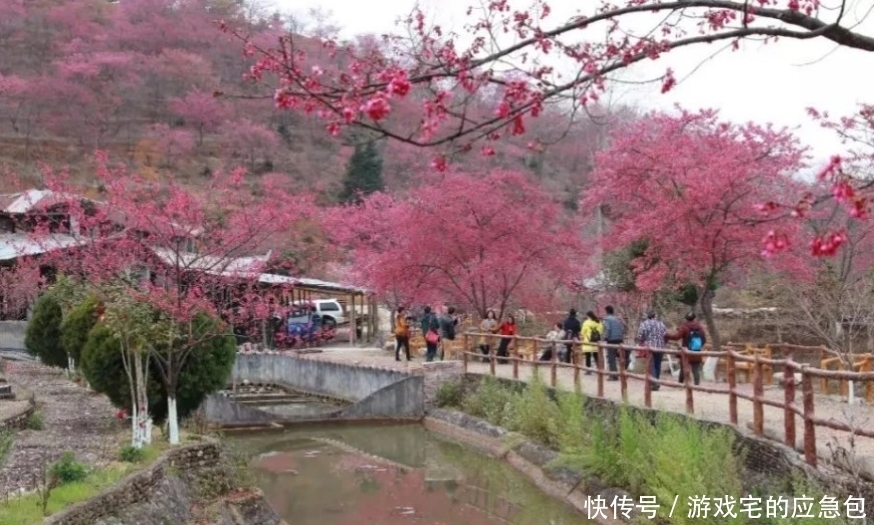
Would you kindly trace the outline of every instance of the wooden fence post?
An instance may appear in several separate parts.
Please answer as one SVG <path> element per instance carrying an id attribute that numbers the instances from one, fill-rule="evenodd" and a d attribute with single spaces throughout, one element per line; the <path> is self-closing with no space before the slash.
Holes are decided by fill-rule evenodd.
<path id="1" fill-rule="evenodd" d="M 624 349 L 622 345 L 620 345 L 619 360 L 619 373 L 620 385 L 621 397 L 624 403 L 628 401 L 626 367 L 627 360 L 625 354 Z"/>
<path id="2" fill-rule="evenodd" d="M 604 356 L 603 354 L 604 348 L 599 345 L 597 356 L 596 354 L 597 360 L 596 366 L 597 368 L 596 372 L 597 374 L 597 395 L 600 399 L 604 397 Z"/>
<path id="3" fill-rule="evenodd" d="M 817 457 L 814 415 L 814 395 L 812 377 L 807 371 L 805 365 L 802 369 L 802 381 L 804 426 L 804 452 L 806 462 L 813 467 L 817 467 Z"/>
<path id="4" fill-rule="evenodd" d="M 686 348 L 680 347 L 680 359 L 682 367 L 681 371 L 682 375 L 681 382 L 683 382 L 685 391 L 686 411 L 689 415 L 694 413 L 694 400 L 691 380 L 690 376 L 692 375 L 689 359 L 690 358 Z"/>
<path id="5" fill-rule="evenodd" d="M 786 362 L 784 366 L 784 401 L 785 405 L 784 412 L 784 420 L 785 444 L 793 449 L 796 449 L 796 432 L 795 419 L 796 415 L 794 410 L 795 406 L 795 370 L 792 364 L 792 355 L 790 352 L 786 357 Z"/>
<path id="6" fill-rule="evenodd" d="M 754 354 L 754 373 L 753 396 L 753 422 L 754 432 L 756 436 L 763 436 L 764 432 L 764 415 L 763 411 L 764 407 L 762 401 L 764 395 L 763 380 L 763 367 L 758 354 Z"/>
<path id="7" fill-rule="evenodd" d="M 469 341 L 469 337 L 466 331 L 463 335 L 462 361 L 463 365 L 463 373 L 468 373 L 468 353 L 470 350 Z"/>
<path id="8" fill-rule="evenodd" d="M 646 368 L 644 376 L 645 377 L 644 394 L 644 398 L 646 408 L 651 408 L 651 396 L 652 392 L 651 375 L 651 371 L 653 360 L 652 350 L 647 350 L 645 360 L 646 364 Z"/>
<path id="9" fill-rule="evenodd" d="M 736 378 L 735 359 L 730 346 L 726 355 L 726 371 L 728 386 L 730 421 L 733 425 L 738 426 L 738 400 L 736 390 Z"/>
<path id="10" fill-rule="evenodd" d="M 551 359 L 550 382 L 552 388 L 555 388 L 557 383 L 557 375 L 558 345 L 554 343 L 553 344 Z"/>
<path id="11" fill-rule="evenodd" d="M 514 380 L 518 380 L 519 365 L 518 358 L 519 354 L 518 347 L 518 336 L 514 336 L 511 342 L 512 349 L 510 353 L 510 356 L 512 360 L 512 372 Z"/>
<path id="12" fill-rule="evenodd" d="M 581 350 L 580 354 L 580 359 L 572 359 L 574 370 L 573 376 L 574 388 L 576 389 L 580 387 L 580 377 L 581 365 L 579 361 L 581 361 L 583 354 Z"/>
<path id="13" fill-rule="evenodd" d="M 496 374 L 496 355 L 497 349 L 490 345 L 489 348 L 489 358 L 490 374 L 495 377 Z M 499 345 L 503 341 L 503 337 L 499 337 Z"/>

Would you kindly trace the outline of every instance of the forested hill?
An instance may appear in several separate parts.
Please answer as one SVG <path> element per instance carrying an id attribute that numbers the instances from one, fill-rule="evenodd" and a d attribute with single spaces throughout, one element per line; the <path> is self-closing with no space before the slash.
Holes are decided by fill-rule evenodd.
<path id="1" fill-rule="evenodd" d="M 255 42 L 272 43 L 293 25 L 283 15 L 263 16 L 255 7 L 238 0 L 46 0 L 3 0 L 0 4 L 0 144 L 0 161 L 5 169 L 27 178 L 39 174 L 39 165 L 70 166 L 74 176 L 87 180 L 92 168 L 92 154 L 96 149 L 109 152 L 113 160 L 125 162 L 143 174 L 157 178 L 170 174 L 193 181 L 216 170 L 243 165 L 255 176 L 273 177 L 291 187 L 321 190 L 330 199 L 342 194 L 342 178 L 359 137 L 349 136 L 339 140 L 328 135 L 320 121 L 274 109 L 269 85 L 257 85 L 245 78 L 253 59 L 246 56 L 241 42 L 218 28 L 219 19 L 256 37 Z M 525 146 L 538 129 L 489 160 L 472 153 L 465 162 L 478 165 L 488 163 L 535 173 L 554 194 L 572 207 L 595 148 L 602 140 L 603 128 L 589 122 L 573 128 L 563 141 L 536 152 Z M 405 145 L 379 143 L 377 149 L 383 161 L 383 178 L 388 189 L 399 189 L 427 181 L 428 171 L 422 153 Z M 325 53 L 316 39 L 297 36 L 294 44 L 310 53 Z M 546 130 L 568 125 L 566 116 L 543 117 L 536 125 Z"/>

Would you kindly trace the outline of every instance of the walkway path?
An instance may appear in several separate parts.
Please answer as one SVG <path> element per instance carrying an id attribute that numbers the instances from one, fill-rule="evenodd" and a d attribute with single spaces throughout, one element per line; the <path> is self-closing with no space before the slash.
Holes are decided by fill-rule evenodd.
<path id="1" fill-rule="evenodd" d="M 44 463 L 51 464 L 67 451 L 73 452 L 78 460 L 91 466 L 104 464 L 117 458 L 119 446 L 119 437 L 127 426 L 115 418 L 115 411 L 106 397 L 75 384 L 64 376 L 62 370 L 49 368 L 34 362 L 8 362 L 6 377 L 12 383 L 20 386 L 35 394 L 38 408 L 44 425 L 44 430 L 23 430 L 16 433 L 12 449 L 4 465 L 0 465 L 0 497 L 22 490 L 32 490 L 36 485 Z"/>
<path id="2" fill-rule="evenodd" d="M 832 460 L 834 447 L 839 447 L 850 451 L 869 472 L 874 473 L 874 438 L 856 437 L 851 445 L 848 433 L 817 426 L 816 433 L 818 456 L 828 461 Z M 319 359 L 415 370 L 422 367 L 423 358 L 414 359 L 411 363 L 394 361 L 393 353 L 376 348 L 328 348 L 322 353 L 308 356 Z M 833 396 L 816 395 L 815 409 L 818 416 L 830 418 L 856 428 L 874 429 L 874 407 L 865 404 L 849 405 Z M 694 392 L 694 416 L 700 419 L 723 423 L 730 423 L 728 395 Z M 685 413 L 685 390 L 678 388 L 663 387 L 658 391 L 652 392 L 652 407 L 658 410 Z M 782 409 L 764 406 L 765 436 L 783 443 L 784 437 L 784 415 Z M 738 420 L 743 432 L 752 433 L 753 407 L 750 401 L 738 399 Z M 644 385 L 642 381 L 628 378 L 628 402 L 636 406 L 644 406 Z M 594 398 L 597 394 L 597 380 L 595 375 L 581 375 L 581 388 L 586 395 Z M 573 389 L 573 369 L 560 369 L 557 374 L 558 386 L 565 389 Z M 621 398 L 619 382 L 605 381 L 605 398 L 619 402 Z M 796 416 L 796 450 L 803 451 L 803 420 Z M 468 372 L 489 375 L 489 363 L 470 362 Z M 782 401 L 784 397 L 783 388 L 771 385 L 764 390 L 767 397 Z M 534 366 L 519 364 L 519 379 L 527 381 L 531 379 Z M 496 373 L 499 377 L 512 378 L 512 365 L 496 365 Z M 738 390 L 752 396 L 752 384 L 740 384 Z M 541 378 L 548 382 L 550 373 L 548 365 L 541 368 Z M 796 403 L 801 404 L 800 387 L 796 394 Z M 715 387 L 728 388 L 724 383 L 710 384 Z"/>

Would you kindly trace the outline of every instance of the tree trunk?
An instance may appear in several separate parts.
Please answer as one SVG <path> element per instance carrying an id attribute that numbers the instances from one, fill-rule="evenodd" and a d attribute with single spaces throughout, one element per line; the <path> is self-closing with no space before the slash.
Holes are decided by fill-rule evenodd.
<path id="1" fill-rule="evenodd" d="M 148 407 L 147 384 L 146 372 L 147 366 L 144 367 L 145 356 L 134 354 L 134 368 L 136 383 L 136 404 L 138 408 L 138 412 L 137 416 L 138 422 L 137 430 L 138 448 L 147 445 L 151 443 L 151 432 L 152 420 L 148 413 Z"/>
<path id="2" fill-rule="evenodd" d="M 172 445 L 177 445 L 180 441 L 179 432 L 178 415 L 175 394 L 168 395 L 167 403 L 168 407 L 168 412 L 169 442 Z"/>
<path id="3" fill-rule="evenodd" d="M 715 292 L 708 287 L 706 287 L 701 295 L 700 302 L 702 316 L 708 331 L 709 341 L 714 351 L 721 351 L 721 346 L 722 342 L 713 314 L 713 301 Z M 706 380 L 715 381 L 715 375 L 718 358 L 707 357 L 703 367 L 703 373 Z"/>

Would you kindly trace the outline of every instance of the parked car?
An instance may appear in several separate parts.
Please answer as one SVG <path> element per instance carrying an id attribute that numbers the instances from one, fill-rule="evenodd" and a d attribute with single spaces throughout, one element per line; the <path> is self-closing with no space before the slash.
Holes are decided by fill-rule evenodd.
<path id="1" fill-rule="evenodd" d="M 342 306 L 337 299 L 327 299 L 323 300 L 313 300 L 309 302 L 316 306 L 317 313 L 322 317 L 322 321 L 325 327 L 331 329 L 348 321 Z"/>

